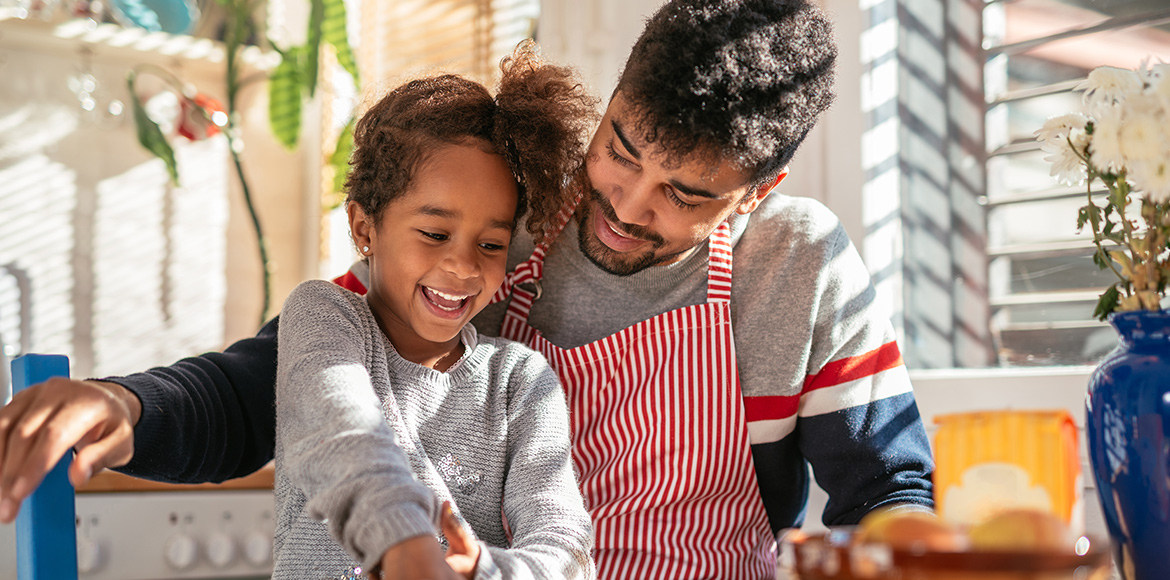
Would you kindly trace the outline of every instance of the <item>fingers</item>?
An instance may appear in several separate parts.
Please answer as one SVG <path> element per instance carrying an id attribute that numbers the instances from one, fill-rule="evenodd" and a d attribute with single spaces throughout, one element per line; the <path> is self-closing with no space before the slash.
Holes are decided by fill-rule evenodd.
<path id="1" fill-rule="evenodd" d="M 110 432 L 98 435 L 90 442 L 91 436 L 87 434 L 75 447 L 75 454 L 69 472 L 70 481 L 75 488 L 86 484 L 93 474 L 103 469 L 116 467 L 127 464 L 133 456 L 133 429 L 126 423 L 117 423 Z"/>
<path id="2" fill-rule="evenodd" d="M 454 514 L 449 501 L 445 501 L 442 505 L 442 509 L 440 519 L 440 527 L 442 532 L 448 541 L 448 555 L 457 554 L 468 554 L 470 549 L 469 544 L 473 543 L 472 542 Z"/>
<path id="3" fill-rule="evenodd" d="M 453 513 L 450 502 L 443 502 L 440 520 L 440 527 L 448 542 L 448 548 L 445 558 L 446 563 L 460 577 L 466 579 L 474 578 L 480 550 L 479 544 L 470 536 Z"/>
<path id="4" fill-rule="evenodd" d="M 55 462 L 45 466 L 43 461 L 38 462 L 33 456 L 36 445 L 47 445 L 46 437 L 51 441 L 53 434 L 44 432 L 45 426 L 57 412 L 54 404 L 45 404 L 44 390 L 35 387 L 17 394 L 9 405 L 2 410 L 3 415 L 0 421 L 0 498 L 18 502 L 28 495 L 40 482 Z M 70 447 L 58 445 L 48 450 L 56 453 L 58 460 Z"/>
<path id="5" fill-rule="evenodd" d="M 55 378 L 18 393 L 9 405 L 0 410 L 0 521 L 11 521 L 15 516 L 15 507 L 36 488 L 50 469 L 75 446 L 81 450 L 80 460 L 70 468 L 70 479 L 76 485 L 85 482 L 97 468 L 124 464 L 132 455 L 133 442 L 132 428 L 125 403 L 98 383 Z"/>

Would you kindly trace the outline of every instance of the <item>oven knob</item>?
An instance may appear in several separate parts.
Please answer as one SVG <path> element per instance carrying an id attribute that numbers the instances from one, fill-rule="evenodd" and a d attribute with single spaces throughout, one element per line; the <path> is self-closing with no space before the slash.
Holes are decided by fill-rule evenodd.
<path id="1" fill-rule="evenodd" d="M 84 574 L 95 571 L 101 566 L 103 553 L 100 544 L 96 541 L 90 538 L 82 537 L 77 537 L 77 552 L 78 572 Z"/>
<path id="2" fill-rule="evenodd" d="M 169 538 L 165 545 L 165 552 L 164 556 L 167 563 L 174 568 L 178 570 L 184 570 L 190 568 L 195 564 L 198 554 L 198 545 L 195 538 L 184 533 L 177 533 Z"/>
<path id="3" fill-rule="evenodd" d="M 218 568 L 222 568 L 230 564 L 235 557 L 236 548 L 235 543 L 230 535 L 222 531 L 212 533 L 208 538 L 206 547 L 208 559 L 212 565 Z"/>
<path id="4" fill-rule="evenodd" d="M 262 566 L 268 564 L 272 557 L 272 539 L 270 535 L 257 531 L 253 531 L 248 533 L 244 540 L 244 555 L 248 562 L 256 566 Z"/>

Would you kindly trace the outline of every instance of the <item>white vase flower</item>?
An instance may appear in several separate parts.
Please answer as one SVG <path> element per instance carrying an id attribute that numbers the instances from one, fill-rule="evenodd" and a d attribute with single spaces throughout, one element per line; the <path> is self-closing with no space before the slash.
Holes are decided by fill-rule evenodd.
<path id="1" fill-rule="evenodd" d="M 1098 267 L 1111 269 L 1119 279 L 1102 294 L 1094 315 L 1103 320 L 1110 312 L 1142 309 L 1158 310 L 1170 284 L 1170 102 L 1170 64 L 1145 62 L 1136 70 L 1107 67 L 1096 68 L 1075 89 L 1084 91 L 1082 111 L 1052 117 L 1035 133 L 1051 166 L 1051 174 L 1065 185 L 1087 184 L 1088 203 L 1078 213 L 1077 228 L 1091 227 L 1096 248 L 1093 258 Z M 1092 197 L 1092 182 L 1099 181 L 1109 190 L 1104 206 Z M 1137 208 L 1141 220 L 1126 215 Z"/>

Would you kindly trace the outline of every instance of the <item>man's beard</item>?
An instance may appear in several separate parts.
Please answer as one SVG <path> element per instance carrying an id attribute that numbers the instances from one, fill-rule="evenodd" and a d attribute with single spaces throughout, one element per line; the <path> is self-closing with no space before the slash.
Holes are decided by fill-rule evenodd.
<path id="1" fill-rule="evenodd" d="M 589 203 L 578 210 L 578 241 L 580 250 L 594 265 L 611 274 L 619 276 L 629 276 L 650 267 L 674 260 L 680 253 L 673 253 L 662 256 L 655 255 L 656 250 L 666 245 L 666 241 L 656 233 L 646 228 L 622 222 L 618 219 L 612 205 L 595 189 L 586 189 Z M 630 256 L 614 251 L 596 238 L 587 223 L 593 216 L 595 207 L 600 209 L 606 218 L 621 229 L 624 233 L 651 243 L 651 249 L 645 252 Z"/>

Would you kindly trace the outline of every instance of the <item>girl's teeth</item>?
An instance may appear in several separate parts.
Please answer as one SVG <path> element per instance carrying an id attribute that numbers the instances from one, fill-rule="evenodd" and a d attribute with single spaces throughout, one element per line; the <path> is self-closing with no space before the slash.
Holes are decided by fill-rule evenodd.
<path id="1" fill-rule="evenodd" d="M 471 295 L 454 295 L 439 291 L 428 287 L 424 287 L 425 293 L 429 296 L 429 300 L 433 306 L 445 311 L 452 312 L 457 311 L 464 306 L 466 300 Z"/>
<path id="2" fill-rule="evenodd" d="M 432 288 L 431 292 L 445 299 L 455 301 L 460 301 L 468 297 L 466 294 L 462 296 L 449 294 L 436 290 Z"/>

